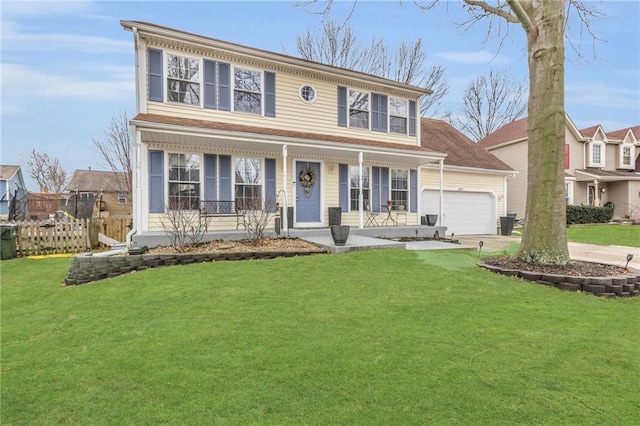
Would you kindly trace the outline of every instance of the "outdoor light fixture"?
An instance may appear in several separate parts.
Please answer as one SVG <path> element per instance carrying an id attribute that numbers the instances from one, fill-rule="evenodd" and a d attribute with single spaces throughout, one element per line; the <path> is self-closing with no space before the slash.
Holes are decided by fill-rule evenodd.
<path id="1" fill-rule="evenodd" d="M 279 202 L 276 202 L 275 207 L 276 212 L 278 212 L 280 210 L 280 206 Z"/>
<path id="2" fill-rule="evenodd" d="M 625 267 L 626 270 L 627 268 L 629 263 L 633 258 L 633 254 L 628 254 L 626 257 L 626 262 L 627 260 Z"/>
<path id="3" fill-rule="evenodd" d="M 478 255 L 478 257 L 480 257 L 481 251 L 484 244 L 484 243 L 481 239 L 479 242 Z"/>

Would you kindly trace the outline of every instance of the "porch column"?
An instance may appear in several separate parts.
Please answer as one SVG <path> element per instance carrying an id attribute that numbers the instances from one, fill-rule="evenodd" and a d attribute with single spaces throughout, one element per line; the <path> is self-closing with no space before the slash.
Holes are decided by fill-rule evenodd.
<path id="1" fill-rule="evenodd" d="M 444 208 L 443 203 L 444 203 L 443 188 L 444 177 L 443 176 L 443 168 L 444 160 L 440 158 L 439 163 L 439 195 L 440 199 L 439 206 L 438 222 L 441 227 L 442 225 Z"/>
<path id="2" fill-rule="evenodd" d="M 364 206 L 363 199 L 363 178 L 362 180 L 363 172 L 363 152 L 360 151 L 358 154 L 359 172 L 359 204 L 358 208 L 359 214 L 359 229 L 363 229 L 364 225 L 364 219 L 363 210 Z"/>
<path id="3" fill-rule="evenodd" d="M 599 184 L 598 180 L 594 180 L 594 206 L 596 207 L 600 207 L 600 195 Z"/>
<path id="4" fill-rule="evenodd" d="M 283 214 L 281 220 L 281 225 L 284 232 L 288 233 L 288 216 L 287 193 L 286 189 L 287 185 L 287 171 L 288 153 L 288 149 L 286 143 L 282 148 L 282 152 L 283 164 L 282 168 L 283 176 L 283 189 L 282 189 L 284 196 L 284 205 Z"/>

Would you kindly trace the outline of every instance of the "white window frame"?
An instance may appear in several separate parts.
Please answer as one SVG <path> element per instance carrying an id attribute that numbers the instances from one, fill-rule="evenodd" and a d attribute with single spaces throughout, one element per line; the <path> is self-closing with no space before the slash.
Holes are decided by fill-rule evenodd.
<path id="1" fill-rule="evenodd" d="M 198 210 L 199 208 L 199 204 L 202 199 L 203 183 L 203 168 L 204 166 L 202 153 L 189 152 L 185 151 L 170 151 L 166 153 L 166 164 L 165 169 L 166 177 L 165 181 L 166 185 L 166 190 L 165 198 L 166 202 L 165 211 L 169 211 L 176 210 L 171 208 L 170 193 L 170 184 L 178 182 L 195 183 L 190 181 L 171 180 L 170 175 L 170 171 L 171 167 L 170 160 L 171 155 L 177 155 L 194 156 L 198 157 L 199 168 L 198 171 L 198 179 L 197 183 L 199 188 L 198 193 Z"/>
<path id="2" fill-rule="evenodd" d="M 299 86 L 298 95 L 299 97 L 304 103 L 311 104 L 317 101 L 317 91 L 313 85 L 304 83 L 306 84 L 302 84 Z M 303 90 L 308 87 L 313 91 L 313 98 L 311 99 L 305 99 L 303 95 Z"/>
<path id="3" fill-rule="evenodd" d="M 165 100 L 168 103 L 193 107 L 202 107 L 203 98 L 202 94 L 203 88 L 202 74 L 203 66 L 202 58 L 192 57 L 194 56 L 185 55 L 181 52 L 166 51 L 164 55 L 163 71 L 165 88 L 164 92 Z M 198 62 L 198 79 L 197 83 L 189 80 L 171 78 L 169 75 L 169 57 L 172 56 L 179 57 Z M 198 104 L 175 101 L 170 99 L 169 81 L 174 80 L 187 82 L 195 84 L 198 84 Z"/>
<path id="4" fill-rule="evenodd" d="M 237 161 L 242 159 L 255 160 L 259 161 L 260 167 L 260 182 L 259 184 L 261 188 L 260 201 L 260 206 L 259 211 L 263 208 L 265 193 L 266 173 L 265 168 L 265 163 L 264 158 L 248 156 L 237 156 L 232 156 L 232 186 L 233 196 L 234 202 L 239 202 L 236 193 L 237 185 L 243 185 L 237 183 L 236 178 L 236 167 Z M 254 184 L 255 187 L 259 185 Z M 246 186 L 250 186 L 247 183 Z"/>
<path id="5" fill-rule="evenodd" d="M 565 200 L 567 205 L 573 205 L 574 203 L 574 183 L 573 181 L 565 180 Z"/>
<path id="6" fill-rule="evenodd" d="M 371 92 L 369 91 L 355 89 L 351 88 L 347 88 L 347 123 L 349 128 L 358 129 L 371 130 Z M 351 93 L 353 92 L 361 93 L 367 95 L 367 110 L 352 108 L 351 105 Z M 355 126 L 351 126 L 351 110 L 359 112 L 367 112 L 367 127 Z"/>
<path id="7" fill-rule="evenodd" d="M 390 193 L 389 196 L 391 200 L 393 200 L 395 208 L 399 205 L 393 197 L 394 191 L 399 192 L 405 192 L 406 194 L 404 204 L 404 209 L 407 210 L 408 208 L 410 192 L 410 173 L 409 169 L 405 169 L 395 168 L 397 169 L 389 168 L 389 189 Z M 406 172 L 406 189 L 393 189 L 393 171 L 401 171 Z"/>
<path id="8" fill-rule="evenodd" d="M 250 67 L 240 66 L 233 65 L 231 71 L 231 79 L 230 83 L 231 89 L 231 97 L 232 111 L 243 114 L 248 114 L 254 116 L 264 116 L 264 104 L 265 98 L 264 94 L 265 90 L 265 85 L 264 72 L 265 71 Z M 235 79 L 237 70 L 241 70 L 245 71 L 258 73 L 260 80 L 260 92 L 238 89 L 235 87 L 236 81 Z M 247 93 L 260 94 L 260 111 L 258 112 L 245 111 L 236 109 L 236 102 L 235 97 L 236 91 L 244 92 Z"/>
<path id="9" fill-rule="evenodd" d="M 620 164 L 620 168 L 629 169 L 630 169 L 634 168 L 635 149 L 635 145 L 631 143 L 623 143 L 620 147 L 620 156 L 619 160 Z M 629 164 L 625 164 L 624 161 L 624 152 L 625 148 L 628 148 L 630 152 L 629 160 Z"/>
<path id="10" fill-rule="evenodd" d="M 591 141 L 589 148 L 589 160 L 588 165 L 591 167 L 604 167 L 605 161 L 605 146 L 604 142 L 600 141 Z M 594 147 L 598 146 L 600 151 L 600 161 L 595 163 L 594 158 Z"/>
<path id="11" fill-rule="evenodd" d="M 407 135 L 409 127 L 409 100 L 400 98 L 389 97 L 388 98 L 388 125 L 387 130 L 388 128 L 388 133 L 398 134 L 403 135 L 401 134 Z M 404 102 L 405 106 L 405 116 L 396 115 L 392 114 L 392 106 L 391 108 L 392 99 L 395 101 L 400 101 Z M 405 132 L 397 132 L 393 131 L 391 125 L 392 117 L 401 118 L 405 119 Z"/>
<path id="12" fill-rule="evenodd" d="M 353 201 L 358 201 L 358 198 L 352 197 L 352 191 L 357 190 L 359 195 L 359 185 L 361 177 L 359 175 L 360 165 L 349 165 L 349 211 L 359 211 L 359 201 L 354 209 L 352 206 Z M 368 182 L 368 186 L 363 186 L 363 208 L 367 209 L 366 208 L 366 204 L 369 203 L 369 207 L 373 210 L 373 206 L 371 206 L 372 184 L 372 170 L 371 166 L 366 166 L 362 166 L 363 171 L 367 176 Z M 358 176 L 358 186 L 353 188 L 352 184 L 354 176 Z M 365 196 L 365 191 L 368 191 L 368 197 Z"/>

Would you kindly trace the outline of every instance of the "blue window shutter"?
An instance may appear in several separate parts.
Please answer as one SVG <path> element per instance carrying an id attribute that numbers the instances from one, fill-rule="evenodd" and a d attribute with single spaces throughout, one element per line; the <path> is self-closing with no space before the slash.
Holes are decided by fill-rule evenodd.
<path id="1" fill-rule="evenodd" d="M 149 209 L 150 213 L 163 213 L 165 205 L 164 200 L 164 151 L 149 151 Z"/>
<path id="2" fill-rule="evenodd" d="M 230 87 L 231 83 L 230 65 L 227 63 L 218 63 L 218 93 L 219 97 L 218 102 L 218 109 L 227 111 L 231 111 L 231 91 Z"/>
<path id="3" fill-rule="evenodd" d="M 409 211 L 413 213 L 417 212 L 417 189 L 418 185 L 417 180 L 417 170 L 412 168 L 409 172 L 410 199 L 409 202 Z"/>
<path id="4" fill-rule="evenodd" d="M 227 201 L 233 199 L 232 194 L 232 176 L 231 157 L 227 156 L 219 155 L 219 186 L 220 184 L 219 200 Z"/>
<path id="5" fill-rule="evenodd" d="M 213 201 L 217 200 L 217 172 L 216 174 L 217 165 L 216 163 L 217 159 L 216 155 L 208 154 L 204 154 L 204 201 Z"/>
<path id="6" fill-rule="evenodd" d="M 384 167 L 386 168 L 381 168 L 381 193 L 383 198 L 382 202 L 384 202 L 389 199 L 391 199 L 389 187 L 389 168 Z"/>
<path id="7" fill-rule="evenodd" d="M 276 193 L 276 160 L 267 158 L 265 161 L 265 200 L 266 204 L 265 207 L 269 213 L 275 209 L 275 204 L 277 196 Z"/>
<path id="8" fill-rule="evenodd" d="M 276 116 L 276 102 L 275 95 L 276 87 L 275 74 L 272 72 L 264 71 L 265 85 L 265 111 L 264 109 L 265 116 L 274 117 Z"/>
<path id="9" fill-rule="evenodd" d="M 371 131 L 380 131 L 379 124 L 379 102 L 380 95 L 375 93 L 371 93 Z"/>
<path id="10" fill-rule="evenodd" d="M 163 101 L 163 57 L 162 50 L 152 49 L 148 49 L 148 99 L 152 101 Z"/>
<path id="11" fill-rule="evenodd" d="M 342 127 L 347 127 L 347 87 L 338 86 L 338 125 Z"/>
<path id="12" fill-rule="evenodd" d="M 409 135 L 411 136 L 415 136 L 416 134 L 416 103 L 417 102 L 409 100 Z"/>
<path id="13" fill-rule="evenodd" d="M 349 168 L 347 164 L 339 164 L 339 205 L 344 213 L 349 211 Z"/>
<path id="14" fill-rule="evenodd" d="M 216 76 L 215 72 L 216 66 L 216 61 L 204 60 L 204 107 L 206 108 L 217 109 L 216 90 Z"/>
<path id="15" fill-rule="evenodd" d="M 372 167 L 372 194 L 370 198 L 371 208 L 372 211 L 380 211 L 381 207 L 381 202 L 380 197 L 381 199 L 380 188 L 380 167 Z"/>
<path id="16" fill-rule="evenodd" d="M 379 131 L 383 132 L 387 132 L 388 124 L 387 114 L 388 108 L 388 97 L 385 95 L 380 95 L 379 112 Z"/>

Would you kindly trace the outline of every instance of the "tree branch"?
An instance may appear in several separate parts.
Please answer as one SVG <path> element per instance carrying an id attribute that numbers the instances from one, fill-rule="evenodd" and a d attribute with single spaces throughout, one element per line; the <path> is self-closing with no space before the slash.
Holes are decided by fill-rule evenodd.
<path id="1" fill-rule="evenodd" d="M 506 0 L 508 5 L 509 5 L 522 25 L 525 31 L 529 31 L 534 27 L 528 15 L 518 0 Z"/>
<path id="2" fill-rule="evenodd" d="M 476 0 L 464 0 L 465 4 L 466 4 L 472 7 L 478 7 L 487 12 L 504 18 L 507 22 L 512 23 L 520 23 L 519 19 L 504 9 L 504 5 L 496 7 L 490 5 L 484 1 Z"/>

